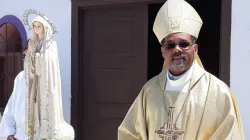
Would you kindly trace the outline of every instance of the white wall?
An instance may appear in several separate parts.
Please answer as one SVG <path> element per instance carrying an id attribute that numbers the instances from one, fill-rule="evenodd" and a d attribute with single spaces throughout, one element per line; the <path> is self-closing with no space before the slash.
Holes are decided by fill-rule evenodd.
<path id="1" fill-rule="evenodd" d="M 250 69 L 250 15 L 249 17 L 250 10 L 249 6 L 250 4 L 250 0 L 232 0 L 232 22 L 231 45 L 231 71 L 230 75 L 231 75 L 230 81 L 232 90 L 233 90 L 240 109 L 244 127 L 245 137 L 246 140 L 250 140 L 250 73 L 249 75 Z"/>
<path id="2" fill-rule="evenodd" d="M 69 124 L 70 120 L 71 97 L 71 0 L 0 0 L 0 18 L 4 17 L 6 15 L 13 15 L 20 19 L 22 22 L 25 10 L 31 9 L 36 10 L 46 15 L 50 21 L 52 21 L 55 25 L 57 29 L 58 33 L 55 35 L 58 46 L 61 72 L 62 84 L 62 89 L 63 103 L 64 115 L 65 119 Z M 31 32 L 29 31 L 27 26 L 25 26 L 25 27 L 28 39 L 31 35 Z"/>

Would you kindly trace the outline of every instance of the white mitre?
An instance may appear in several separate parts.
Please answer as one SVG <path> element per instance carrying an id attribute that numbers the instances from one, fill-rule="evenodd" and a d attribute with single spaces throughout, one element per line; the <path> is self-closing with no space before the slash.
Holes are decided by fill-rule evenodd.
<path id="1" fill-rule="evenodd" d="M 182 32 L 187 33 L 193 36 L 197 39 L 202 25 L 203 23 L 200 17 L 194 8 L 184 0 L 169 0 L 164 3 L 164 4 L 159 11 L 157 15 L 153 26 L 153 30 L 160 43 L 164 38 L 170 34 L 175 33 Z"/>

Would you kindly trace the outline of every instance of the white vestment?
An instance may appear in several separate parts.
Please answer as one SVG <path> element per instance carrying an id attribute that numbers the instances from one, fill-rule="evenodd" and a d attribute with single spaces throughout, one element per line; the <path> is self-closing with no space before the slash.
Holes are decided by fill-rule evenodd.
<path id="1" fill-rule="evenodd" d="M 25 82 L 24 73 L 22 70 L 16 77 L 14 82 L 14 86 L 13 91 L 10 97 L 7 105 L 4 111 L 4 112 L 2 120 L 0 124 L 0 138 L 4 138 L 4 140 L 6 140 L 8 136 L 12 135 L 19 140 L 27 140 L 28 138 L 26 134 L 25 133 L 25 99 L 26 87 Z"/>

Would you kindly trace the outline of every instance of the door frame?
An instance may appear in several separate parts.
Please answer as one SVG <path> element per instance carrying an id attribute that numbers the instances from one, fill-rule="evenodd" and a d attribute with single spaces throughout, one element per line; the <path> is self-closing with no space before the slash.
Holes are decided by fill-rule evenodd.
<path id="1" fill-rule="evenodd" d="M 161 3 L 166 1 L 164 0 L 122 0 L 118 1 L 116 0 L 112 0 L 108 2 L 91 2 L 93 1 L 86 2 L 83 0 L 72 0 L 72 13 L 71 11 L 72 22 L 71 35 L 72 33 L 71 44 L 71 91 L 72 95 L 71 104 L 71 123 L 74 128 L 75 132 L 75 140 L 81 134 L 81 130 L 83 130 L 81 124 L 81 118 L 83 118 L 85 112 L 81 112 L 82 103 L 80 99 L 83 98 L 82 90 L 79 84 L 82 82 L 80 78 L 82 74 L 81 75 L 82 65 L 82 60 L 78 58 L 82 55 L 80 54 L 82 47 L 78 47 L 82 45 L 80 37 L 82 37 L 79 31 L 83 30 L 82 18 L 82 10 L 87 9 L 97 8 L 111 6 L 116 6 L 129 4 L 134 3 L 143 4 L 148 3 L 146 4 Z M 220 37 L 220 48 L 219 71 L 220 79 L 225 82 L 230 87 L 230 53 L 231 47 L 230 49 L 231 31 L 231 18 L 232 0 L 221 0 L 221 14 Z M 186 1 L 192 1 L 188 0 Z"/>

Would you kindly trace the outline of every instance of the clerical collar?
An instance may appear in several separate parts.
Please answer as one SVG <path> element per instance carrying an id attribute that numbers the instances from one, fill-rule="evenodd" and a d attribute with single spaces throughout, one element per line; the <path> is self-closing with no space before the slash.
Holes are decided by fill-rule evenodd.
<path id="1" fill-rule="evenodd" d="M 170 73 L 168 69 L 167 74 L 167 81 L 169 85 L 174 87 L 183 85 L 187 83 L 191 78 L 192 77 L 192 73 L 194 65 L 194 62 L 192 65 L 186 72 L 179 76 L 175 76 Z"/>
<path id="2" fill-rule="evenodd" d="M 172 75 L 168 70 L 168 76 L 170 80 L 175 80 L 173 81 L 177 80 L 184 75 L 187 71 L 181 75 L 177 76 Z"/>

